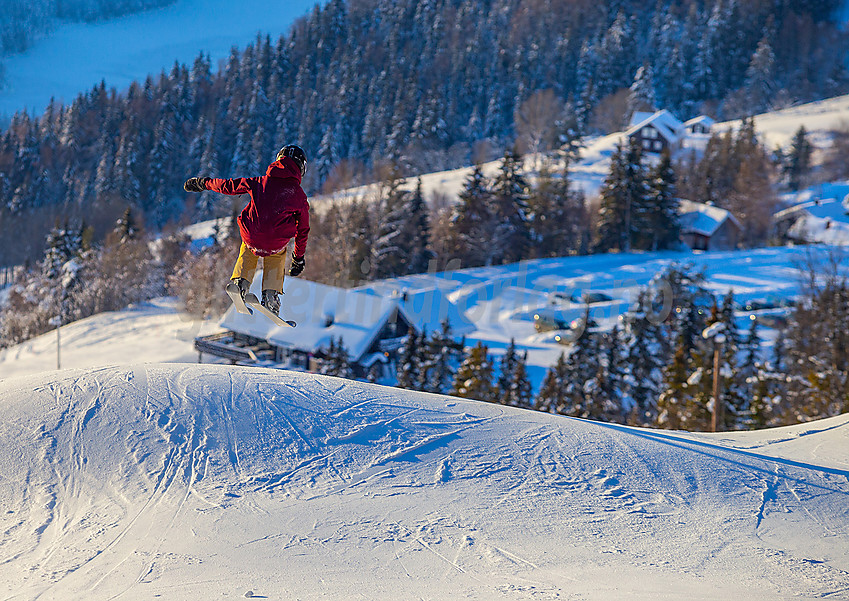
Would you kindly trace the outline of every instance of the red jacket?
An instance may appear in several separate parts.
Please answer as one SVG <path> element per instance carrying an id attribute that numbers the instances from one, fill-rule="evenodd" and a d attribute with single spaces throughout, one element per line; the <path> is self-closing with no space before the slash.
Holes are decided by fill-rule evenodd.
<path id="1" fill-rule="evenodd" d="M 207 181 L 207 189 L 229 195 L 250 194 L 251 200 L 241 213 L 238 219 L 241 235 L 244 242 L 257 256 L 268 256 L 282 251 L 293 237 L 295 238 L 294 256 L 304 256 L 309 233 L 309 205 L 306 195 L 300 186 L 301 174 L 297 163 L 289 157 L 283 157 L 280 161 L 270 164 L 265 176 L 250 178 L 222 179 L 214 178 Z"/>

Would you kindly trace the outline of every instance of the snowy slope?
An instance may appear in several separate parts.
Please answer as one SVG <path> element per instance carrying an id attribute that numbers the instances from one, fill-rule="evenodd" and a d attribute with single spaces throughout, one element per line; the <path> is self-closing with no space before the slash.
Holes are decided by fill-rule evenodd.
<path id="1" fill-rule="evenodd" d="M 788 147 L 800 126 L 804 126 L 809 134 L 809 140 L 816 148 L 829 146 L 833 130 L 849 128 L 849 94 L 754 116 L 755 128 L 767 148 L 771 149 L 777 146 Z M 738 128 L 740 124 L 739 120 L 715 124 L 711 130 L 715 132 Z"/>
<path id="2" fill-rule="evenodd" d="M 849 585 L 849 465 L 843 452 L 849 443 L 849 415 L 783 430 L 714 436 L 632 429 L 304 374 L 217 366 L 145 365 L 0 380 L 0 507 L 0 599 L 234 599 L 249 591 L 268 599 L 724 599 L 845 598 Z"/>
<path id="3" fill-rule="evenodd" d="M 179 311 L 179 300 L 172 298 L 163 298 L 129 307 L 120 311 L 103 313 L 63 326 L 60 331 L 62 368 L 90 368 L 118 364 L 150 361 L 171 362 L 197 362 L 197 353 L 192 349 L 195 337 L 220 331 L 215 323 L 195 319 Z M 57 362 L 55 330 L 12 347 L 0 350 L 0 379 L 55 370 Z"/>
<path id="4" fill-rule="evenodd" d="M 134 80 L 143 82 L 148 74 L 156 76 L 162 69 L 170 70 L 176 60 L 190 65 L 202 50 L 211 55 L 214 67 L 229 55 L 232 46 L 243 47 L 254 40 L 258 32 L 271 35 L 273 41 L 286 32 L 296 18 L 306 14 L 314 5 L 323 3 L 315 0 L 288 0 L 284 2 L 265 0 L 178 0 L 173 6 L 97 23 L 68 23 L 59 25 L 53 33 L 37 42 L 25 53 L 4 58 L 6 81 L 0 92 L 0 118 L 24 109 L 40 115 L 52 97 L 69 104 L 78 95 L 105 80 L 107 85 L 123 92 Z"/>

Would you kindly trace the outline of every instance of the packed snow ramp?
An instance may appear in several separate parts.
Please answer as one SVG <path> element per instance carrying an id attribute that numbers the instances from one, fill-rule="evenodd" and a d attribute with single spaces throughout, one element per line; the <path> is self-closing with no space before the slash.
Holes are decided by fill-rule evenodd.
<path id="1" fill-rule="evenodd" d="M 766 432 L 707 436 L 626 428 L 306 374 L 215 366 L 148 365 L 46 374 L 0 381 L 0 599 L 236 599 L 251 594 L 270 599 L 707 599 L 846 598 L 849 594 L 849 417 Z"/>

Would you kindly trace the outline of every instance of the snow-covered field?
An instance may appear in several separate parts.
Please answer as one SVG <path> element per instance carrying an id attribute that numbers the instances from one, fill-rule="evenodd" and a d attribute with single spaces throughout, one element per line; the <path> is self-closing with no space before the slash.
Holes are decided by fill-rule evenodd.
<path id="1" fill-rule="evenodd" d="M 0 596 L 4 599 L 233 599 L 248 596 L 272 599 L 734 599 L 845 598 L 849 593 L 849 416 L 799 426 L 745 434 L 699 435 L 627 428 L 305 374 L 221 366 L 182 366 L 161 364 L 60 372 L 0 381 L 0 508 Z"/>
<path id="2" fill-rule="evenodd" d="M 215 67 L 220 59 L 226 59 L 233 46 L 242 48 L 255 39 L 258 33 L 269 34 L 274 42 L 299 17 L 321 2 L 317 0 L 288 0 L 284 2 L 267 0 L 178 0 L 172 6 L 98 23 L 60 23 L 51 34 L 35 42 L 27 52 L 5 58 L 6 80 L 0 91 L 0 120 L 24 109 L 40 115 L 52 96 L 68 105 L 79 94 L 87 91 L 104 79 L 107 86 L 123 91 L 134 81 L 144 81 L 148 74 L 156 75 L 163 69 L 170 70 L 176 60 L 190 65 L 201 51 L 209 53 Z"/>
<path id="3" fill-rule="evenodd" d="M 603 327 L 611 328 L 633 304 L 641 288 L 672 264 L 689 265 L 695 273 L 704 270 L 708 289 L 719 297 L 732 290 L 738 302 L 771 299 L 791 300 L 799 294 L 803 274 L 810 259 L 816 265 L 827 257 L 829 250 L 825 247 L 775 247 L 740 251 L 710 252 L 670 252 L 597 255 L 528 261 L 506 266 L 467 269 L 449 272 L 417 275 L 382 282 L 380 288 L 412 291 L 437 287 L 446 292 L 462 313 L 475 325 L 476 331 L 466 336 L 468 345 L 482 340 L 496 356 L 515 338 L 519 350 L 528 350 L 529 375 L 535 387 L 539 385 L 547 368 L 553 364 L 564 347 L 554 341 L 554 334 L 538 334 L 534 327 L 534 315 L 542 310 L 555 311 L 567 321 L 582 317 L 587 305 L 562 299 L 588 292 L 601 292 L 611 297 L 612 301 L 590 305 L 590 316 Z M 741 311 L 737 313 L 739 327 L 746 328 L 752 313 Z M 767 348 L 774 333 L 762 328 Z"/>

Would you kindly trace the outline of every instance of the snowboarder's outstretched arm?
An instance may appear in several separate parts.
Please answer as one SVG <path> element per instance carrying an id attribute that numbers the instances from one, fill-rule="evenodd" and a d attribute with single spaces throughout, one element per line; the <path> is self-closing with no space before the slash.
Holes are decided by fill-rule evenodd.
<path id="1" fill-rule="evenodd" d="M 251 192 L 251 182 L 258 178 L 238 178 L 230 179 L 210 178 L 206 183 L 206 189 L 228 195 L 239 195 Z"/>
<path id="2" fill-rule="evenodd" d="M 202 192 L 206 190 L 210 190 L 228 195 L 237 195 L 249 193 L 251 189 L 251 179 L 247 178 L 226 179 L 203 177 L 193 177 L 186 181 L 183 188 L 188 192 Z"/>

